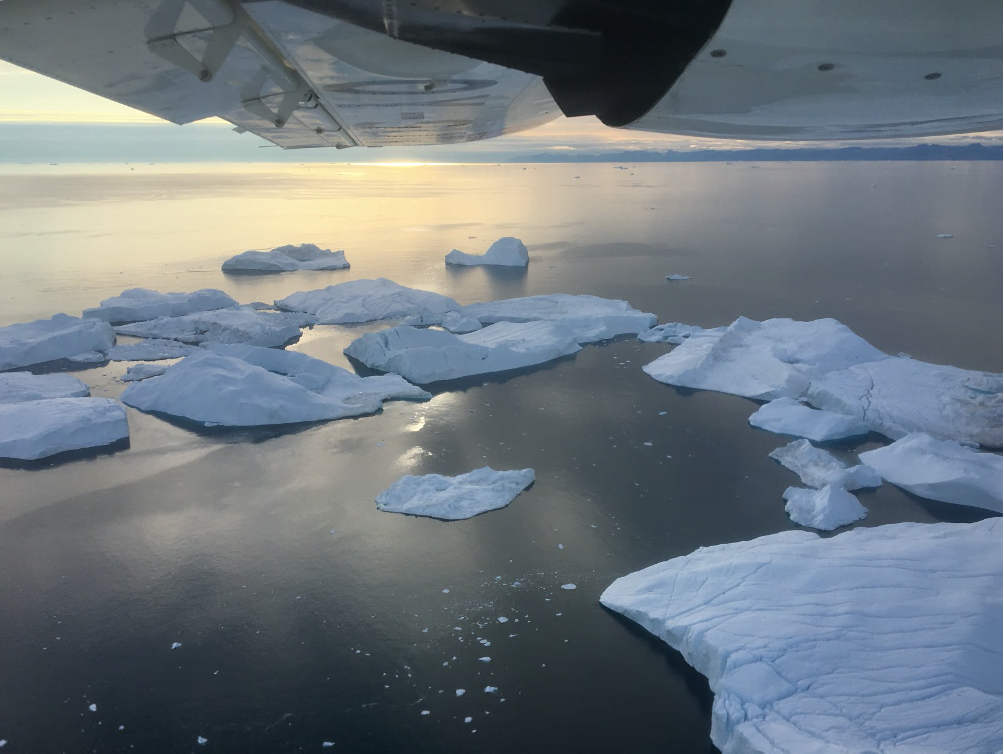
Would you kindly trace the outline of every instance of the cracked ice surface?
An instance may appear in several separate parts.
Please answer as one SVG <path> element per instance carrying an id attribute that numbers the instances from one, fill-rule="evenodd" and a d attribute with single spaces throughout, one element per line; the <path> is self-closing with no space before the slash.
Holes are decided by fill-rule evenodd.
<path id="1" fill-rule="evenodd" d="M 807 401 L 820 408 L 858 417 L 874 430 L 896 440 L 912 432 L 924 432 L 935 438 L 998 448 L 1002 447 L 1002 375 L 931 364 L 907 358 L 897 358 L 858 365 L 815 378 L 807 393 Z"/>
<path id="2" fill-rule="evenodd" d="M 106 352 L 115 342 L 114 332 L 107 323 L 91 319 L 79 318 L 60 313 L 50 318 L 0 327 L 0 371 L 68 358 L 89 351 Z"/>
<path id="3" fill-rule="evenodd" d="M 300 270 L 335 270 L 344 269 L 350 266 L 345 258 L 344 251 L 340 250 L 333 252 L 329 249 L 321 249 L 314 244 L 305 243 L 298 246 L 292 244 L 278 247 L 266 252 L 250 250 L 227 259 L 222 266 L 222 270 L 229 272 L 250 272 L 267 273 Z"/>
<path id="4" fill-rule="evenodd" d="M 259 311 L 249 306 L 196 313 L 183 316 L 162 318 L 115 327 L 115 331 L 120 334 L 157 339 L 168 339 L 190 344 L 216 343 L 241 344 L 269 347 L 281 346 L 300 337 L 300 328 L 314 323 L 313 317 L 299 313 Z"/>
<path id="5" fill-rule="evenodd" d="M 103 446 L 128 437 L 129 429 L 125 410 L 113 400 L 104 398 L 73 397 L 69 398 L 52 398 L 0 404 L 0 458 L 23 460 L 35 460 L 66 451 Z"/>
<path id="6" fill-rule="evenodd" d="M 463 252 L 455 249 L 446 255 L 445 262 L 449 265 L 474 266 L 480 265 L 497 266 L 526 267 L 529 261 L 528 252 L 521 240 L 513 237 L 503 237 L 494 242 L 482 256 Z"/>
<path id="7" fill-rule="evenodd" d="M 859 457 L 863 462 L 876 469 L 884 479 L 916 495 L 943 502 L 974 506 L 1002 513 L 1002 476 L 1004 469 L 1001 456 L 972 450 L 952 441 L 940 441 L 922 433 L 912 433 L 887 446 L 863 453 Z"/>
<path id="8" fill-rule="evenodd" d="M 820 488 L 835 484 L 847 490 L 881 486 L 881 478 L 875 470 L 863 464 L 848 468 L 838 459 L 828 452 L 815 447 L 807 440 L 801 439 L 773 451 L 768 455 L 801 477 L 801 481 L 809 487 Z"/>
<path id="9" fill-rule="evenodd" d="M 748 420 L 751 425 L 775 433 L 792 435 L 819 442 L 835 440 L 867 434 L 870 430 L 866 424 L 856 417 L 810 408 L 791 398 L 778 398 L 760 407 Z"/>
<path id="10" fill-rule="evenodd" d="M 784 532 L 746 542 L 707 547 L 618 579 L 600 597 L 601 604 L 631 619 L 682 653 L 686 661 L 707 677 L 714 696 L 711 739 L 725 754 L 761 752 L 868 752 L 924 754 L 951 752 L 999 752 L 1002 733 L 1001 519 L 994 518 L 973 524 L 902 524 L 857 529 L 826 539 L 805 531 Z"/>
<path id="11" fill-rule="evenodd" d="M 836 484 L 830 484 L 818 490 L 793 487 L 787 488 L 782 496 L 786 501 L 785 510 L 793 521 L 800 525 L 822 530 L 832 530 L 865 518 L 868 510 L 852 494 Z"/>
<path id="12" fill-rule="evenodd" d="M 356 280 L 334 285 L 321 289 L 295 293 L 275 302 L 276 307 L 283 310 L 304 312 L 315 315 L 319 324 L 352 324 L 424 314 L 442 314 L 460 309 L 460 305 L 451 298 L 436 293 L 404 287 L 384 277 L 373 280 Z"/>
<path id="13" fill-rule="evenodd" d="M 771 400 L 782 397 L 797 398 L 805 392 L 811 381 L 829 372 L 862 363 L 891 358 L 832 318 L 803 322 L 787 319 L 772 319 L 760 322 L 741 317 L 722 332 L 710 330 L 692 335 L 676 349 L 645 366 L 643 370 L 658 381 L 677 386 L 718 391 L 760 400 Z"/>
<path id="14" fill-rule="evenodd" d="M 161 317 L 176 317 L 193 313 L 235 307 L 239 304 L 225 292 L 215 289 L 203 289 L 188 293 L 166 293 L 140 288 L 125 290 L 121 295 L 103 300 L 98 307 L 84 310 L 83 316 L 100 319 L 113 324 L 121 324 L 155 319 Z"/>
<path id="15" fill-rule="evenodd" d="M 488 467 L 484 467 L 455 477 L 432 474 L 420 476 L 404 476 L 377 496 L 376 503 L 379 510 L 450 520 L 464 519 L 506 506 L 535 480 L 534 469 L 496 471 Z"/>

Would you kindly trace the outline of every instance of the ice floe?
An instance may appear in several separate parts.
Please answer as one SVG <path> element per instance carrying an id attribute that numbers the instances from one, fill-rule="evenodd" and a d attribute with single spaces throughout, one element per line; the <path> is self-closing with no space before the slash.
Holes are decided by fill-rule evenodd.
<path id="1" fill-rule="evenodd" d="M 691 279 L 690 276 L 675 273 L 666 276 L 666 280 L 671 281 L 682 281 Z"/>
<path id="2" fill-rule="evenodd" d="M 363 378 L 346 370 L 302 354 L 253 346 L 210 344 L 204 352 L 191 355 L 171 366 L 160 377 L 131 384 L 122 394 L 122 401 L 141 410 L 159 412 L 212 426 L 250 426 L 322 421 L 370 414 L 380 409 L 383 399 L 426 399 L 430 395 L 396 375 Z"/>
<path id="3" fill-rule="evenodd" d="M 861 453 L 859 457 L 864 463 L 875 469 L 885 480 L 919 496 L 944 502 L 978 507 L 1002 513 L 1002 476 L 1004 469 L 1001 456 L 976 451 L 949 440 L 941 441 L 922 433 L 912 433 L 885 447 Z"/>
<path id="4" fill-rule="evenodd" d="M 103 352 L 111 348 L 115 340 L 114 332 L 108 324 L 97 320 L 73 317 L 62 313 L 49 318 L 0 327 L 0 371 L 69 358 L 85 352 L 98 351 Z"/>
<path id="5" fill-rule="evenodd" d="M 268 347 L 280 346 L 295 340 L 301 336 L 300 328 L 314 323 L 313 317 L 299 313 L 258 311 L 250 307 L 242 307 L 195 313 L 177 317 L 167 317 L 115 327 L 118 334 L 157 339 L 168 339 L 190 344 L 216 343 L 245 344 Z"/>
<path id="6" fill-rule="evenodd" d="M 550 294 L 472 304 L 464 307 L 459 311 L 462 315 L 476 318 L 484 325 L 503 321 L 512 322 L 550 321 L 559 322 L 575 331 L 579 343 L 593 342 L 628 334 L 635 335 L 652 327 L 657 321 L 656 315 L 637 311 L 627 301 L 607 299 L 589 295 Z"/>
<path id="7" fill-rule="evenodd" d="M 463 334 L 475 331 L 482 328 L 481 322 L 475 318 L 462 316 L 459 312 L 448 312 L 442 319 L 441 326 L 445 329 L 455 334 Z"/>
<path id="8" fill-rule="evenodd" d="M 90 364 L 102 363 L 108 360 L 107 355 L 99 351 L 87 351 L 69 357 L 68 360 L 75 363 Z"/>
<path id="9" fill-rule="evenodd" d="M 875 470 L 865 465 L 857 465 L 849 468 L 830 453 L 815 447 L 808 440 L 800 439 L 773 451 L 768 455 L 796 474 L 808 487 L 819 488 L 835 484 L 847 490 L 877 487 L 881 485 L 881 478 Z"/>
<path id="10" fill-rule="evenodd" d="M 277 308 L 288 311 L 305 312 L 315 316 L 319 324 L 350 324 L 398 318 L 426 313 L 439 314 L 460 310 L 460 305 L 451 298 L 432 292 L 404 287 L 384 277 L 373 280 L 354 280 L 317 290 L 295 293 L 275 302 Z"/>
<path id="11" fill-rule="evenodd" d="M 867 514 L 867 510 L 856 497 L 838 484 L 830 484 L 820 489 L 809 489 L 794 487 L 787 488 L 782 496 L 786 501 L 785 510 L 796 524 L 821 530 L 832 530 L 865 518 Z"/>
<path id="12" fill-rule="evenodd" d="M 927 363 L 907 358 L 894 358 L 853 366 L 815 378 L 807 393 L 807 400 L 817 407 L 858 417 L 872 429 L 895 440 L 913 432 L 924 432 L 935 438 L 1000 448 L 1002 444 L 1002 375 Z"/>
<path id="13" fill-rule="evenodd" d="M 287 245 L 275 248 L 267 252 L 257 251 L 247 251 L 230 258 L 223 263 L 222 270 L 228 272 L 278 272 L 298 270 L 333 270 L 344 269 L 350 267 L 342 250 L 334 251 L 320 248 L 314 244 L 306 243 L 298 245 Z"/>
<path id="14" fill-rule="evenodd" d="M 722 332 L 708 331 L 690 336 L 677 348 L 642 368 L 657 381 L 681 387 L 711 390 L 762 400 L 771 400 L 782 397 L 800 398 L 813 380 L 829 372 L 862 363 L 890 358 L 836 320 L 826 319 L 804 322 L 787 319 L 772 319 L 760 322 L 741 317 Z"/>
<path id="15" fill-rule="evenodd" d="M 59 398 L 87 397 L 90 393 L 88 386 L 80 380 L 70 375 L 61 373 L 37 375 L 27 372 L 0 373 L 0 404 Z"/>
<path id="16" fill-rule="evenodd" d="M 521 368 L 546 362 L 581 350 L 574 332 L 557 322 L 539 322 L 519 323 L 501 322 L 468 334 L 456 335 L 441 330 L 421 329 L 405 326 L 364 334 L 344 349 L 345 353 L 372 368 L 401 375 L 419 384 Z"/>
<path id="17" fill-rule="evenodd" d="M 631 619 L 681 653 L 686 661 L 707 677 L 715 698 L 712 709 L 711 740 L 724 754 L 782 752 L 999 752 L 1002 738 L 1001 691 L 1001 520 L 996 518 L 972 524 L 902 524 L 856 529 L 825 539 L 806 531 L 785 532 L 745 542 L 703 548 L 616 580 L 600 597 L 601 604 Z"/>
<path id="18" fill-rule="evenodd" d="M 377 496 L 376 503 L 379 510 L 449 520 L 465 519 L 506 506 L 535 480 L 533 469 L 496 471 L 488 467 L 484 467 L 455 477 L 432 474 L 421 476 L 404 476 Z"/>
<path id="19" fill-rule="evenodd" d="M 125 374 L 120 377 L 120 381 L 129 382 L 140 381 L 152 377 L 158 376 L 164 373 L 168 367 L 163 365 L 147 364 L 137 364 L 128 368 Z"/>
<path id="20" fill-rule="evenodd" d="M 867 434 L 870 428 L 856 417 L 810 408 L 791 398 L 778 398 L 762 406 L 748 419 L 751 425 L 775 433 L 792 435 L 819 442 L 835 440 Z"/>
<path id="21" fill-rule="evenodd" d="M 103 300 L 98 307 L 85 309 L 82 316 L 89 318 L 96 318 L 114 324 L 121 324 L 155 319 L 161 317 L 176 317 L 193 313 L 233 307 L 238 305 L 236 301 L 224 292 L 216 289 L 203 289 L 188 293 L 166 293 L 140 288 L 125 290 L 121 295 Z"/>
<path id="22" fill-rule="evenodd" d="M 0 404 L 0 458 L 23 460 L 35 460 L 66 451 L 104 446 L 128 437 L 129 429 L 125 410 L 115 401 L 104 398 L 74 397 L 70 398 L 52 398 Z"/>
<path id="23" fill-rule="evenodd" d="M 198 347 L 185 344 L 176 340 L 160 338 L 150 338 L 134 344 L 115 345 L 107 352 L 107 359 L 114 361 L 150 361 L 179 358 L 189 355 L 197 351 Z"/>
<path id="24" fill-rule="evenodd" d="M 463 252 L 455 249 L 446 255 L 445 262 L 449 265 L 474 266 L 479 265 L 523 267 L 528 266 L 529 258 L 527 249 L 520 239 L 512 237 L 503 237 L 494 242 L 483 255 L 476 255 Z"/>
<path id="25" fill-rule="evenodd" d="M 662 325 L 658 325 L 639 334 L 638 339 L 647 342 L 661 342 L 679 345 L 692 336 L 708 333 L 716 336 L 725 331 L 725 327 L 706 329 L 697 326 L 680 323 L 668 323 Z"/>

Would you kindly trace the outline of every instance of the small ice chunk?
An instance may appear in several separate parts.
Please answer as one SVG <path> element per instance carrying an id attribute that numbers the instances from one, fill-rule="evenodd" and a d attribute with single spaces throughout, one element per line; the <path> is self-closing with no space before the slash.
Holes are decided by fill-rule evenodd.
<path id="1" fill-rule="evenodd" d="M 535 480 L 533 469 L 496 471 L 488 467 L 484 467 L 455 477 L 432 474 L 418 476 L 406 475 L 376 497 L 378 510 L 450 520 L 464 519 L 506 506 Z"/>
<path id="2" fill-rule="evenodd" d="M 508 617 L 503 616 L 499 616 L 496 620 L 500 623 L 505 623 L 509 621 Z"/>
<path id="3" fill-rule="evenodd" d="M 836 484 L 830 484 L 818 490 L 790 487 L 785 490 L 782 497 L 787 501 L 785 508 L 792 521 L 803 526 L 829 531 L 865 518 L 868 510 L 852 494 Z"/>
<path id="4" fill-rule="evenodd" d="M 666 280 L 671 281 L 682 281 L 691 279 L 690 276 L 675 273 L 666 276 Z"/>
<path id="5" fill-rule="evenodd" d="M 297 340 L 301 334 L 300 328 L 315 323 L 312 317 L 296 312 L 279 312 L 259 311 L 249 306 L 242 306 L 175 317 L 165 317 L 131 324 L 116 326 L 114 331 L 120 334 L 148 338 L 174 340 L 190 344 L 218 343 L 223 344 L 243 344 L 265 347 L 278 347 Z"/>
<path id="6" fill-rule="evenodd" d="M 109 324 L 91 319 L 71 317 L 65 314 L 57 314 L 50 318 L 0 327 L 0 372 L 41 363 L 69 358 L 78 354 L 95 351 L 104 352 L 111 348 L 115 340 L 114 332 Z"/>
<path id="7" fill-rule="evenodd" d="M 450 332 L 456 334 L 463 334 L 476 331 L 482 328 L 482 324 L 476 318 L 463 316 L 458 312 L 449 312 L 442 319 L 441 326 Z"/>
<path id="8" fill-rule="evenodd" d="M 56 398 L 8 403 L 0 403 L 0 458 L 23 460 L 35 460 L 66 451 L 104 446 L 128 437 L 129 431 L 126 413 L 122 406 L 109 398 Z"/>
<path id="9" fill-rule="evenodd" d="M 464 722 L 467 723 L 471 723 L 473 720 L 473 718 L 469 716 L 467 717 L 465 717 Z"/>
<path id="10" fill-rule="evenodd" d="M 503 237 L 494 242 L 483 255 L 476 255 L 463 252 L 455 249 L 446 255 L 445 259 L 446 265 L 475 266 L 479 265 L 496 266 L 524 267 L 528 265 L 529 258 L 527 249 L 521 240 L 513 237 Z"/>
<path id="11" fill-rule="evenodd" d="M 777 398 L 761 407 L 748 419 L 751 425 L 775 433 L 792 435 L 819 442 L 830 441 L 867 434 L 870 430 L 866 424 L 856 417 L 809 408 L 793 398 Z"/>
<path id="12" fill-rule="evenodd" d="M 460 306 L 455 300 L 439 294 L 405 287 L 384 278 L 372 280 L 354 280 L 317 290 L 295 293 L 275 302 L 277 309 L 304 312 L 315 315 L 319 324 L 350 324 L 397 318 L 428 312 L 434 314 L 460 310 Z"/>
<path id="13" fill-rule="evenodd" d="M 208 739 L 200 735 L 198 735 L 196 740 L 198 745 L 204 745 L 208 743 Z"/>
<path id="14" fill-rule="evenodd" d="M 941 234 L 937 234 L 937 238 L 944 239 L 953 238 L 953 234 L 949 234 L 943 233 Z"/>
<path id="15" fill-rule="evenodd" d="M 16 403 L 57 398 L 66 398 L 87 397 L 90 393 L 89 386 L 71 375 L 59 373 L 36 375 L 29 372 L 8 372 L 0 374 L 0 404 Z"/>
<path id="16" fill-rule="evenodd" d="M 143 364 L 137 364 L 128 368 L 125 374 L 120 377 L 120 380 L 124 382 L 134 382 L 161 375 L 167 370 L 168 366 L 141 363 Z"/>
<path id="17" fill-rule="evenodd" d="M 834 483 L 848 490 L 854 490 L 867 487 L 877 487 L 881 485 L 881 478 L 875 470 L 865 465 L 859 465 L 849 468 L 827 451 L 816 448 L 807 440 L 801 439 L 773 451 L 768 455 L 801 477 L 801 481 L 808 486 L 818 489 Z"/>
<path id="18" fill-rule="evenodd" d="M 1004 469 L 1000 455 L 975 451 L 952 441 L 939 441 L 923 433 L 912 433 L 885 447 L 861 453 L 859 458 L 874 469 L 886 480 L 918 496 L 949 503 L 974 506 L 1002 513 L 1002 476 Z"/>
<path id="19" fill-rule="evenodd" d="M 489 685 L 484 688 L 484 692 L 487 693 L 494 693 L 498 691 L 498 688 L 494 686 Z"/>
<path id="20" fill-rule="evenodd" d="M 465 689 L 457 689 L 455 693 L 457 697 L 463 696 L 466 692 L 465 693 Z"/>
<path id="21" fill-rule="evenodd" d="M 182 647 L 182 644 L 179 642 L 173 642 L 170 649 L 174 650 Z"/>
<path id="22" fill-rule="evenodd" d="M 330 748 L 335 746 L 335 743 L 330 741 L 325 741 L 321 743 L 322 748 Z"/>
<path id="23" fill-rule="evenodd" d="M 305 243 L 298 246 L 290 245 L 281 246 L 266 252 L 250 250 L 227 259 L 222 266 L 223 272 L 240 272 L 273 273 L 296 270 L 335 270 L 344 269 L 350 266 L 345 257 L 344 251 L 340 250 L 333 252 L 329 249 L 322 249 L 314 244 Z"/>
<path id="24" fill-rule="evenodd" d="M 69 361 L 76 363 L 87 364 L 103 363 L 105 361 L 109 359 L 104 353 L 97 351 L 86 351 L 69 357 Z"/>
<path id="25" fill-rule="evenodd" d="M 88 709 L 92 712 L 96 712 L 97 710 L 97 704 L 93 703 L 88 706 Z"/>
<path id="26" fill-rule="evenodd" d="M 559 550 L 563 550 L 563 544 L 560 544 L 560 542 L 557 546 Z"/>
<path id="27" fill-rule="evenodd" d="M 479 657 L 477 661 L 485 663 L 490 663 L 492 659 L 488 656 L 482 656 L 484 657 Z"/>
<path id="28" fill-rule="evenodd" d="M 563 584 L 560 588 L 564 590 L 574 590 L 578 587 L 573 583 L 568 583 L 567 584 Z"/>
<path id="29" fill-rule="evenodd" d="M 446 594 L 450 592 L 451 591 L 447 588 L 444 588 L 442 591 L 443 594 Z M 454 629 L 457 630 L 461 630 L 463 629 L 457 628 Z"/>
<path id="30" fill-rule="evenodd" d="M 422 710 L 420 714 L 424 716 L 429 715 L 431 711 L 427 710 Z"/>
<path id="31" fill-rule="evenodd" d="M 112 324 L 121 324 L 155 319 L 162 317 L 177 317 L 194 313 L 236 307 L 238 302 L 222 291 L 215 289 L 203 289 L 188 293 L 166 293 L 140 288 L 133 288 L 125 291 L 118 296 L 103 300 L 98 307 L 84 310 L 83 317 L 99 319 Z"/>
<path id="32" fill-rule="evenodd" d="M 134 344 L 117 345 L 108 350 L 107 359 L 114 361 L 151 361 L 181 358 L 197 351 L 198 347 L 184 344 L 176 340 L 156 338 L 150 338 Z"/>

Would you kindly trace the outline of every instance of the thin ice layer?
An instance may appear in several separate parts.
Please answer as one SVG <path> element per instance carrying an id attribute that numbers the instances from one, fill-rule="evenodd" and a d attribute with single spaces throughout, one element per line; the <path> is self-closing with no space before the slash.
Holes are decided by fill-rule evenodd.
<path id="1" fill-rule="evenodd" d="M 104 446 L 128 437 L 129 432 L 125 409 L 113 400 L 104 398 L 75 397 L 71 398 L 55 398 L 0 404 L 0 458 L 20 460 L 36 460 L 67 451 Z"/>
<path id="2" fill-rule="evenodd" d="M 38 375 L 27 372 L 0 373 L 0 404 L 15 403 L 27 401 L 61 398 L 85 397 L 90 394 L 88 386 L 80 380 L 71 375 L 59 373 Z"/>
<path id="3" fill-rule="evenodd" d="M 181 358 L 197 351 L 198 347 L 185 344 L 175 340 L 160 338 L 150 338 L 134 344 L 116 345 L 107 352 L 107 359 L 114 361 L 152 361 L 177 358 Z"/>
<path id="4" fill-rule="evenodd" d="M 190 344 L 218 343 L 233 344 L 244 344 L 267 347 L 281 346 L 299 338 L 301 334 L 300 328 L 313 323 L 313 318 L 299 313 L 258 311 L 251 307 L 243 307 L 196 313 L 179 317 L 163 318 L 116 327 L 117 333 L 139 337 L 174 340 Z"/>
<path id="5" fill-rule="evenodd" d="M 487 466 L 455 477 L 432 474 L 421 476 L 404 476 L 376 497 L 376 503 L 379 510 L 450 520 L 466 519 L 507 505 L 535 480 L 534 470 L 529 468 L 509 471 L 495 471 Z"/>
<path id="6" fill-rule="evenodd" d="M 1002 731 L 1001 519 L 991 519 L 972 524 L 901 524 L 856 529 L 825 539 L 806 531 L 785 532 L 745 542 L 707 547 L 618 579 L 600 597 L 601 604 L 631 619 L 681 653 L 686 661 L 707 677 L 714 694 L 711 739 L 724 754 L 880 752 L 886 754 L 999 753 Z"/>
<path id="7" fill-rule="evenodd" d="M 810 408 L 791 398 L 778 398 L 760 407 L 748 420 L 751 425 L 771 432 L 807 438 L 817 442 L 830 441 L 867 434 L 870 428 L 856 417 Z"/>
<path id="8" fill-rule="evenodd" d="M 322 249 L 315 245 L 307 243 L 298 245 L 287 245 L 275 248 L 267 252 L 255 251 L 247 251 L 230 258 L 223 263 L 222 270 L 228 272 L 278 272 L 298 270 L 333 270 L 344 269 L 350 266 L 345 258 L 344 251 L 340 250 L 333 252 L 329 249 Z"/>
<path id="9" fill-rule="evenodd" d="M 445 260 L 446 264 L 451 265 L 473 266 L 480 265 L 496 266 L 527 267 L 529 260 L 527 248 L 519 239 L 512 237 L 503 237 L 494 242 L 483 255 L 476 255 L 463 252 L 455 249 L 446 255 Z"/>
<path id="10" fill-rule="evenodd" d="M 315 316 L 319 324 L 348 324 L 398 318 L 426 313 L 441 314 L 460 309 L 460 305 L 451 298 L 435 293 L 405 287 L 385 278 L 349 281 L 317 290 L 295 293 L 275 302 L 277 308 L 288 311 L 305 312 Z"/>
<path id="11" fill-rule="evenodd" d="M 793 487 L 787 488 L 782 496 L 786 501 L 785 510 L 794 522 L 803 526 L 829 531 L 865 518 L 868 511 L 855 496 L 837 484 L 830 484 L 818 490 Z"/>
<path id="12" fill-rule="evenodd" d="M 922 433 L 911 433 L 888 446 L 859 454 L 861 461 L 874 468 L 886 480 L 918 496 L 949 503 L 979 507 L 1002 513 L 1002 477 L 1004 473 L 1001 455 L 976 451 L 952 441 L 941 441 Z"/>
<path id="13" fill-rule="evenodd" d="M 1001 448 L 1002 441 L 1002 375 L 922 362 L 907 358 L 896 358 L 851 367 L 815 378 L 807 394 L 807 400 L 817 407 L 858 417 L 874 430 L 894 440 L 914 432 L 924 432 L 937 439 Z"/>
<path id="14" fill-rule="evenodd" d="M 419 384 L 516 369 L 543 363 L 580 350 L 575 333 L 563 325 L 553 322 L 508 323 L 503 322 L 463 335 L 456 335 L 440 330 L 421 329 L 405 326 L 364 334 L 346 348 L 345 353 L 372 368 L 401 375 Z"/>
<path id="15" fill-rule="evenodd" d="M 710 331 L 690 337 L 676 349 L 645 366 L 643 370 L 658 381 L 681 387 L 711 390 L 762 400 L 785 397 L 798 398 L 807 390 L 811 381 L 829 372 L 862 363 L 890 358 L 836 320 L 826 319 L 804 322 L 787 319 L 772 319 L 760 322 L 740 317 L 722 333 Z"/>
<path id="16" fill-rule="evenodd" d="M 797 474 L 803 483 L 810 487 L 821 488 L 831 485 L 836 485 L 848 490 L 881 486 L 881 478 L 875 470 L 863 464 L 848 468 L 838 459 L 828 452 L 814 447 L 808 440 L 801 439 L 773 451 L 768 455 L 780 463 L 785 467 Z"/>
<path id="17" fill-rule="evenodd" d="M 100 319 L 113 324 L 121 324 L 155 319 L 161 317 L 177 317 L 197 312 L 236 307 L 238 303 L 224 292 L 216 289 L 203 289 L 188 293 L 166 293 L 140 288 L 125 290 L 121 295 L 103 300 L 98 307 L 84 310 L 83 316 Z"/>
<path id="18" fill-rule="evenodd" d="M 114 345 L 115 337 L 113 330 L 107 323 L 92 319 L 79 318 L 60 313 L 50 318 L 0 327 L 0 371 L 63 359 L 89 351 L 106 351 Z"/>

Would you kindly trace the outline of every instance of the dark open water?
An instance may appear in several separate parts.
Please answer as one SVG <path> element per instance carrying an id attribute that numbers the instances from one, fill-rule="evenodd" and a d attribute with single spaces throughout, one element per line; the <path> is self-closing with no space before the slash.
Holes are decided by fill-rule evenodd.
<path id="1" fill-rule="evenodd" d="M 710 697 L 706 682 L 674 653 L 599 606 L 598 595 L 615 577 L 701 547 L 790 529 L 780 493 L 796 479 L 766 456 L 787 440 L 747 426 L 755 403 L 731 396 L 675 390 L 649 379 L 639 368 L 669 348 L 628 339 L 586 348 L 574 357 L 525 373 L 444 385 L 429 403 L 391 403 L 377 416 L 284 430 L 198 431 L 131 410 L 129 449 L 31 468 L 0 468 L 0 736 L 12 752 L 288 752 L 301 751 L 400 752 L 709 751 Z M 560 291 L 623 298 L 665 320 L 714 326 L 745 316 L 837 317 L 883 350 L 961 367 L 1001 370 L 1001 164 L 828 164 L 581 166 L 322 167 L 203 171 L 191 168 L 16 173 L 0 180 L 0 325 L 82 308 L 134 285 L 177 291 L 219 286 L 245 303 L 377 274 L 451 295 L 463 302 Z M 482 465 L 535 468 L 538 482 L 505 509 L 454 524 L 379 512 L 374 497 L 404 473 L 460 473 Z M 227 279 L 218 270 L 223 259 L 241 250 L 305 241 L 347 250 L 351 271 Z M 903 521 L 976 520 L 987 512 L 923 501 L 888 485 L 859 497 L 870 510 L 865 526 Z M 507 233 L 525 239 L 533 257 L 527 274 L 445 269 L 441 257 L 453 247 L 476 253 Z M 296 348 L 344 365 L 341 350 L 362 328 L 317 327 Z M 119 395 L 122 363 L 74 371 L 100 395 Z M 667 283 L 673 271 L 694 276 L 689 282 Z M 873 438 L 840 451 L 874 448 Z"/>

